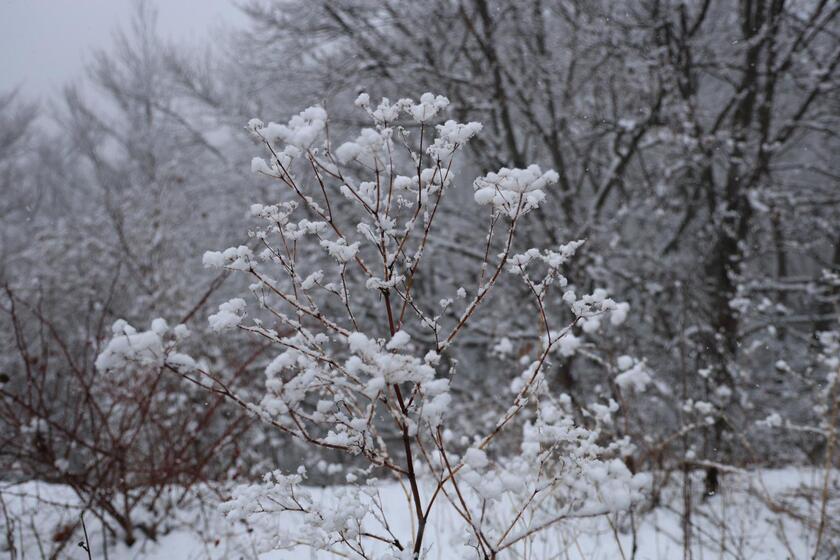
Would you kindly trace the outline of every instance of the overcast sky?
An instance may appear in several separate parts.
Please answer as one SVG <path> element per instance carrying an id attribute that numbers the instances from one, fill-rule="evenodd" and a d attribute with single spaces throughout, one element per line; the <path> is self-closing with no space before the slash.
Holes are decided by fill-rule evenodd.
<path id="1" fill-rule="evenodd" d="M 0 0 L 0 92 L 20 86 L 24 94 L 35 96 L 46 97 L 59 90 L 62 85 L 82 72 L 89 54 L 97 48 L 107 48 L 117 26 L 127 27 L 133 8 L 133 0 Z M 236 0 L 156 0 L 159 30 L 164 37 L 194 43 L 207 39 L 215 28 L 242 23 L 243 18 L 235 6 Z"/>

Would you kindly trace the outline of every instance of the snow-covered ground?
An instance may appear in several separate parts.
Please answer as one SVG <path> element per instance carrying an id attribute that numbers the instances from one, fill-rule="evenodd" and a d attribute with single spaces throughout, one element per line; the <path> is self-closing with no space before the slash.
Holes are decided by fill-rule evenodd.
<path id="1" fill-rule="evenodd" d="M 692 529 L 691 544 L 692 558 L 775 559 L 812 557 L 816 528 L 795 519 L 798 514 L 816 521 L 819 517 L 820 502 L 806 497 L 820 494 L 824 472 L 802 469 L 783 469 L 726 475 L 721 494 L 704 500 L 700 498 L 699 479 L 692 503 Z M 664 487 L 659 506 L 629 514 L 570 520 L 547 532 L 520 557 L 536 559 L 553 558 L 594 560 L 623 558 L 652 559 L 683 558 L 683 496 L 678 484 Z M 101 527 L 91 512 L 86 515 L 85 522 L 93 558 L 165 560 L 188 559 L 257 558 L 271 560 L 330 558 L 303 548 L 258 554 L 247 527 L 229 524 L 207 498 L 203 506 L 195 505 L 177 511 L 168 522 L 171 530 L 154 542 L 144 538 L 131 547 L 111 542 L 105 549 Z M 73 492 L 65 487 L 33 482 L 4 487 L 2 493 L 8 516 L 3 516 L 2 550 L 8 554 L 7 534 L 13 533 L 18 558 L 45 558 L 56 546 L 56 536 L 79 521 L 79 508 Z M 428 559 L 472 558 L 475 554 L 460 544 L 463 524 L 444 500 L 439 502 L 431 523 Z M 410 535 L 412 529 L 403 488 L 392 482 L 379 489 L 395 535 Z M 76 544 L 84 537 L 79 526 L 58 558 L 87 558 L 87 553 Z M 840 500 L 837 477 L 833 476 L 829 495 L 834 502 Z M 329 488 L 311 490 L 325 497 L 331 493 Z M 837 546 L 837 534 L 827 533 Z"/>

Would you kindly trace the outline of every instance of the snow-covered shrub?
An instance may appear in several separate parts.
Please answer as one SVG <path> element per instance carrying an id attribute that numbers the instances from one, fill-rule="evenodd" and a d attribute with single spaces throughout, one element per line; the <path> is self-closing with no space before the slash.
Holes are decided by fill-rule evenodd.
<path id="1" fill-rule="evenodd" d="M 242 437 L 252 423 L 245 413 L 224 400 L 224 396 L 207 395 L 203 387 L 186 387 L 163 367 L 189 372 L 195 366 L 189 357 L 172 350 L 177 341 L 180 345 L 190 332 L 184 324 L 171 328 L 160 318 L 152 322 L 148 330 L 137 330 L 121 319 L 114 324 L 107 345 L 99 348 L 107 308 L 90 316 L 89 344 L 74 344 L 72 335 L 55 328 L 58 320 L 7 287 L 0 294 L 3 325 L 14 338 L 15 361 L 9 360 L 0 378 L 0 466 L 4 479 L 0 500 L 9 499 L 10 486 L 34 480 L 48 484 L 72 494 L 76 516 L 70 524 L 40 526 L 31 530 L 45 535 L 49 546 L 40 550 L 42 556 L 59 557 L 81 537 L 78 514 L 97 519 L 103 528 L 101 538 L 130 545 L 142 538 L 154 540 L 172 528 L 172 511 L 197 502 L 199 488 L 224 478 L 227 470 L 237 464 Z M 70 511 L 44 498 L 41 508 Z"/>
<path id="2" fill-rule="evenodd" d="M 446 500 L 464 525 L 464 547 L 484 559 L 523 548 L 540 532 L 570 518 L 627 510 L 641 497 L 647 476 L 632 474 L 621 459 L 633 449 L 627 438 L 604 438 L 619 406 L 615 401 L 584 405 L 550 389 L 546 366 L 573 354 L 580 346 L 575 327 L 594 337 L 605 322 L 616 328 L 627 318 L 628 304 L 614 301 L 603 288 L 578 296 L 561 272 L 583 242 L 574 241 L 555 247 L 518 249 L 516 232 L 545 199 L 558 174 L 532 165 L 524 169 L 499 169 L 473 181 L 474 203 L 457 196 L 458 151 L 482 130 L 477 122 L 432 124 L 449 103 L 446 98 L 425 93 L 418 102 L 408 99 L 374 105 L 364 93 L 355 101 L 372 122 L 355 139 L 335 146 L 330 136 L 328 115 L 322 107 L 309 107 L 284 125 L 251 119 L 247 127 L 265 148 L 267 158 L 254 158 L 251 170 L 274 180 L 280 189 L 275 202 L 251 206 L 257 222 L 246 245 L 204 253 L 204 266 L 229 270 L 251 278 L 252 305 L 238 297 L 224 303 L 209 318 L 211 328 L 224 336 L 236 329 L 271 343 L 277 354 L 266 366 L 264 397 L 250 403 L 223 384 L 222 378 L 162 341 L 155 327 L 144 333 L 120 329 L 99 359 L 99 365 L 150 360 L 240 404 L 269 425 L 313 447 L 345 453 L 346 496 L 324 503 L 305 490 L 306 467 L 291 475 L 273 471 L 262 483 L 241 485 L 223 507 L 232 519 L 242 519 L 258 529 L 265 550 L 300 545 L 362 558 L 375 548 L 387 558 L 421 557 L 434 543 L 425 532 L 438 501 Z M 517 370 L 508 372 L 508 386 L 496 388 L 497 400 L 487 403 L 481 423 L 458 417 L 459 399 L 472 385 L 458 385 L 458 347 L 501 286 L 511 286 L 513 279 L 527 295 L 516 310 L 534 318 L 535 332 L 519 350 Z M 473 285 L 458 287 L 449 299 L 427 301 L 415 286 L 423 281 L 427 253 L 444 214 L 487 212 L 487 227 L 482 246 L 465 248 L 483 254 Z M 413 528 L 410 534 L 395 534 L 376 493 L 377 479 L 394 476 L 404 485 Z M 623 355 L 617 385 L 642 391 L 651 378 L 641 363 Z M 516 447 L 495 445 L 501 438 L 517 441 Z M 561 325 L 555 317 L 562 311 L 573 318 Z M 496 351 L 509 354 L 513 345 L 509 340 Z M 283 520 L 295 514 L 303 519 L 297 525 Z"/>

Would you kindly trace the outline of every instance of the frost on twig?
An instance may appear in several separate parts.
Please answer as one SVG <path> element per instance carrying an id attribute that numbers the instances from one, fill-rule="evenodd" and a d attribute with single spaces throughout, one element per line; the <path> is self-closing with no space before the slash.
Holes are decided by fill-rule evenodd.
<path id="1" fill-rule="evenodd" d="M 250 244 L 203 254 L 204 265 L 249 277 L 253 302 L 237 297 L 221 304 L 208 319 L 213 330 L 226 337 L 237 331 L 266 340 L 276 351 L 265 368 L 264 393 L 256 402 L 242 398 L 224 384 L 223 376 L 204 369 L 163 339 L 164 328 L 138 333 L 121 324 L 97 363 L 105 370 L 124 360 L 153 360 L 238 403 L 267 424 L 316 449 L 339 451 L 348 458 L 347 485 L 336 499 L 316 499 L 304 486 L 306 468 L 295 474 L 269 473 L 262 483 L 238 486 L 224 508 L 231 519 L 245 521 L 262 535 L 259 544 L 265 550 L 302 545 L 352 557 L 369 558 L 372 550 L 387 551 L 386 558 L 409 558 L 424 554 L 434 540 L 425 531 L 438 502 L 446 502 L 464 526 L 465 546 L 484 559 L 526 545 L 535 534 L 570 518 L 627 510 L 640 499 L 648 478 L 632 474 L 620 459 L 633 449 L 627 437 L 610 439 L 608 428 L 619 405 L 614 401 L 582 405 L 550 388 L 549 364 L 574 356 L 608 319 L 611 328 L 623 324 L 630 306 L 611 299 L 603 288 L 578 296 L 563 273 L 585 241 L 579 240 L 555 247 L 518 249 L 517 226 L 547 198 L 559 175 L 532 165 L 524 169 L 503 168 L 474 180 L 473 204 L 463 208 L 455 194 L 458 153 L 483 127 L 443 119 L 449 100 L 425 93 L 419 101 L 383 99 L 376 107 L 364 93 L 355 101 L 372 122 L 346 143 L 335 144 L 330 137 L 329 117 L 322 107 L 310 107 L 281 125 L 253 119 L 247 126 L 266 152 L 252 161 L 252 171 L 269 178 L 281 188 L 279 202 L 251 206 L 259 225 L 250 229 Z M 455 365 L 462 345 L 497 290 L 524 289 L 535 327 L 514 364 L 503 358 L 515 352 L 509 337 L 495 343 L 494 350 L 511 381 L 478 424 L 458 417 L 459 400 L 475 388 L 459 379 Z M 436 226 L 453 207 L 463 212 L 489 212 L 490 226 L 474 253 L 483 256 L 474 285 L 453 288 L 452 298 L 431 302 L 417 286 L 426 280 Z M 376 494 L 377 479 L 391 476 L 402 481 L 414 530 L 409 534 L 397 534 Z M 614 383 L 622 390 L 643 391 L 652 379 L 643 362 L 621 357 Z M 495 441 L 518 439 L 518 452 L 509 457 Z"/>

